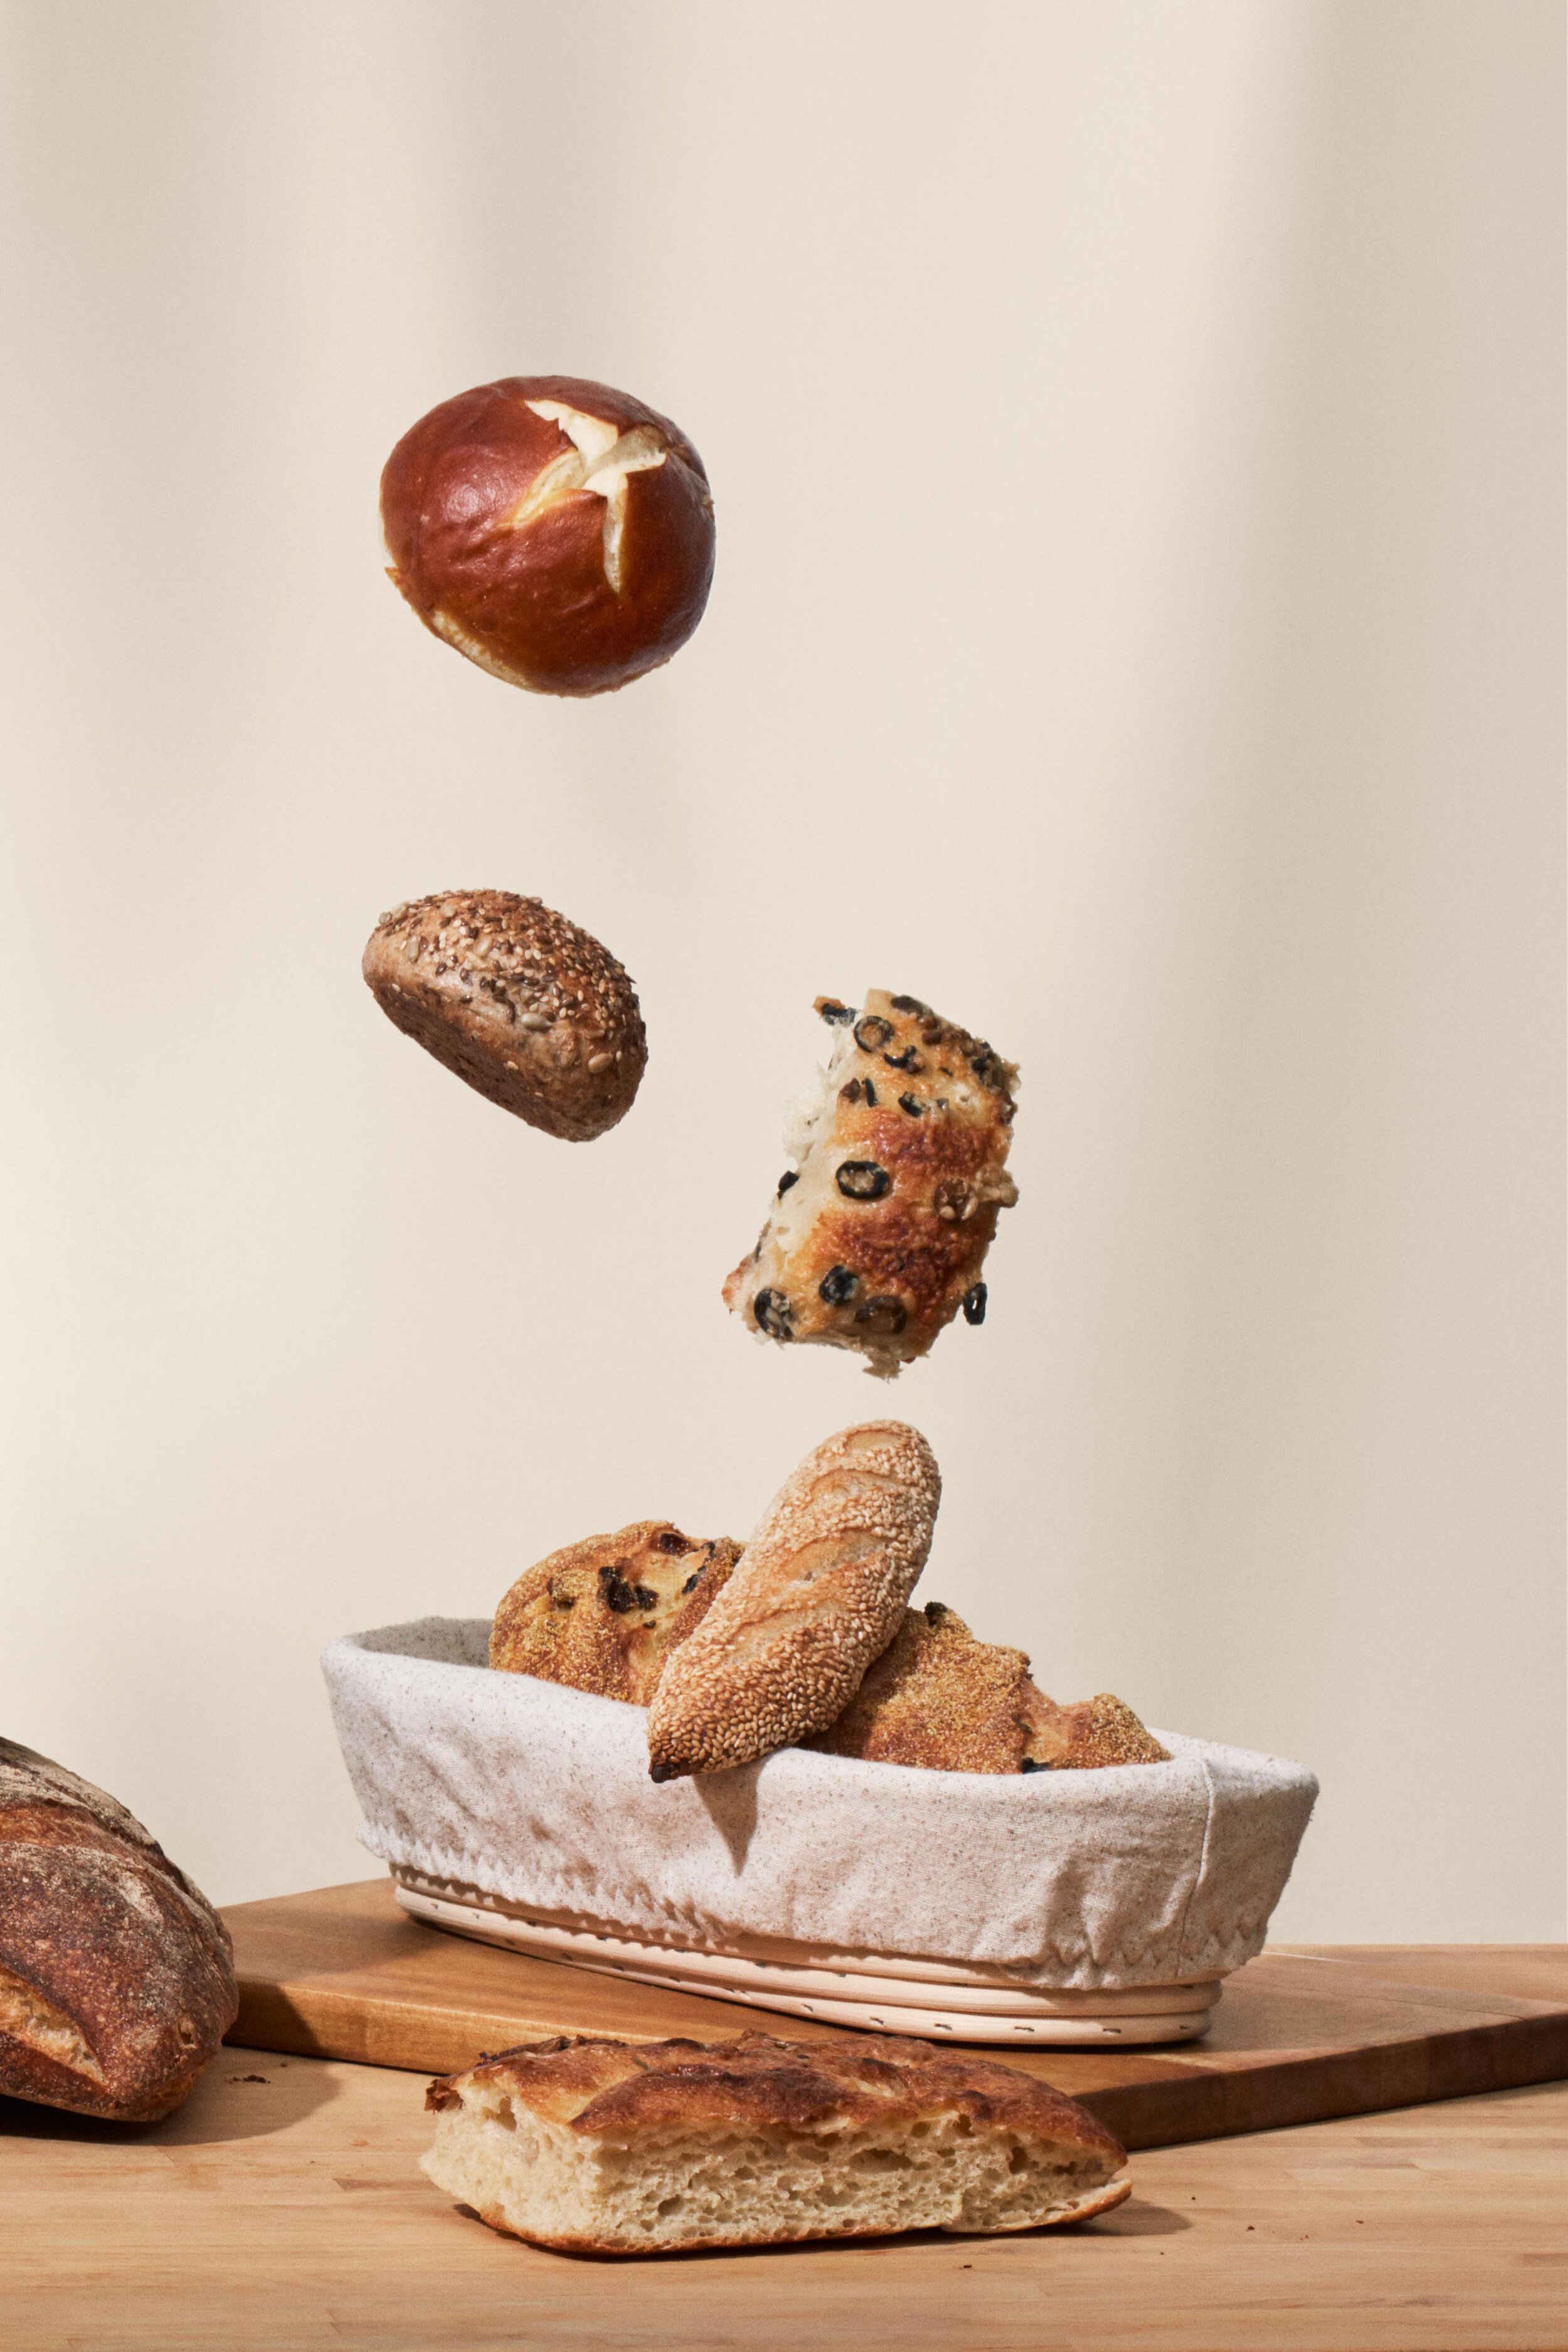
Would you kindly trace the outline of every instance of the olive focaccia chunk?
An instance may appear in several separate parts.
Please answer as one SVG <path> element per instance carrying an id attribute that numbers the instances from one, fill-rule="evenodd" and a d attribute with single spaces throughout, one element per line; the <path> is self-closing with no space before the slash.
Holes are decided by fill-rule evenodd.
<path id="1" fill-rule="evenodd" d="M 666 1658 L 699 1624 L 741 1557 L 742 1546 L 729 1538 L 692 1539 L 667 1521 L 642 1522 L 566 1547 L 525 1572 L 506 1593 L 494 1617 L 489 1646 L 490 1667 L 555 1681 L 596 1695 L 645 1706 L 650 1702 Z"/>
<path id="2" fill-rule="evenodd" d="M 756 1250 L 727 1277 L 725 1303 L 767 1340 L 826 1344 L 858 1350 L 874 1374 L 889 1379 L 923 1354 L 961 1308 L 971 1325 L 984 1319 L 987 1288 L 980 1275 L 1000 1209 L 1016 1202 L 1017 1189 L 1005 1166 L 1016 1108 L 1016 1069 L 984 1043 L 940 1017 L 913 996 L 872 991 L 859 1011 L 826 997 L 816 1008 L 834 1034 L 833 1050 L 816 1093 L 798 1104 L 786 1129 L 785 1151 L 796 1164 L 784 1174 Z"/>
<path id="3" fill-rule="evenodd" d="M 891 1643 L 868 1668 L 854 1699 L 829 1728 L 802 1745 L 843 1756 L 941 1770 L 1005 1774 L 1169 1760 L 1168 1754 L 1125 1704 L 1109 1694 L 1063 1708 L 1041 1693 L 1030 1676 L 1028 1656 L 1020 1649 L 979 1641 L 955 1612 L 934 1601 L 920 1611 L 908 1610 Z"/>

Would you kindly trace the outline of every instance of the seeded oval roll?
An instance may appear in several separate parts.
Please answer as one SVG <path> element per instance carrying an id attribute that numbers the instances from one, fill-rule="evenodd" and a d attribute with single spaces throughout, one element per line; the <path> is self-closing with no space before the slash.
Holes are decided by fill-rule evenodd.
<path id="1" fill-rule="evenodd" d="M 871 991 L 859 1011 L 827 997 L 816 1007 L 833 1033 L 833 1052 L 814 1096 L 797 1106 L 786 1131 L 785 1150 L 796 1164 L 784 1172 L 757 1247 L 727 1276 L 722 1297 L 759 1337 L 773 1341 L 825 1344 L 858 1350 L 874 1374 L 889 1378 L 927 1352 L 941 1331 L 962 1310 L 969 1325 L 984 1321 L 988 1293 L 981 1274 L 1000 1210 L 1016 1202 L 1016 1186 L 1006 1171 L 1018 1072 L 990 1047 L 910 996 Z"/>
<path id="2" fill-rule="evenodd" d="M 400 906 L 381 918 L 363 952 L 363 977 L 389 1020 L 485 1097 L 547 1134 L 568 1140 L 590 1140 L 616 1125 L 632 1105 L 647 1063 L 646 1037 L 636 992 L 623 967 L 593 936 L 536 898 L 500 889 L 440 893 Z"/>
<path id="3" fill-rule="evenodd" d="M 506 378 L 458 394 L 429 412 L 396 444 L 381 478 L 381 510 L 391 578 L 427 629 L 497 677 L 532 691 L 583 697 L 615 689 L 668 660 L 698 625 L 710 591 L 715 548 L 712 500 L 700 456 L 679 427 L 636 397 L 593 381 L 557 375 Z"/>
<path id="4" fill-rule="evenodd" d="M 830 1725 L 852 1698 L 867 1669 L 899 1631 L 906 1603 L 929 1553 L 941 1493 L 940 1472 L 924 1437 L 904 1423 L 858 1424 L 837 1433 L 810 1452 L 769 1507 L 731 1577 L 700 1624 L 668 1660 L 650 1705 L 647 1727 L 651 1778 L 659 1780 L 747 1764 Z"/>

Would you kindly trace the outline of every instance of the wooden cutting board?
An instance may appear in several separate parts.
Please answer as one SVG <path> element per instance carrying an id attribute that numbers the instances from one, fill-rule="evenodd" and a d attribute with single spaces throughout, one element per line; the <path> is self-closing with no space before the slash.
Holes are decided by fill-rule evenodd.
<path id="1" fill-rule="evenodd" d="M 1090 2107 L 1131 2149 L 1218 2137 L 1568 2077 L 1568 1947 L 1497 1947 L 1495 1994 L 1445 1983 L 1454 1948 L 1275 1947 L 1228 1979 L 1214 2027 L 1202 2043 L 1162 2051 L 1005 2051 L 1005 2063 L 1047 2080 Z M 229 2042 L 424 2072 L 449 2072 L 509 2044 L 561 2032 L 709 2039 L 762 2028 L 797 2040 L 837 2037 L 847 2030 L 637 1983 L 467 1941 L 410 1920 L 385 1878 L 235 1906 L 224 1913 L 233 1936 L 242 2005 Z"/>

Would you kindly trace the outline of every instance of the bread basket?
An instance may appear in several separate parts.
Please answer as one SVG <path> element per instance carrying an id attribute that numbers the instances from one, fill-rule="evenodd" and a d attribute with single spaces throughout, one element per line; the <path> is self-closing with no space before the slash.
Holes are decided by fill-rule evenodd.
<path id="1" fill-rule="evenodd" d="M 922 2036 L 997 2043 L 1188 2042 L 1205 2031 L 1224 1976 L 1258 1952 L 1311 1811 L 1316 1778 L 1288 1760 L 1161 1732 L 1170 1762 L 1023 1776 L 944 1773 L 785 1748 L 756 1766 L 657 1786 L 648 1779 L 642 1709 L 487 1666 L 489 1621 L 427 1618 L 335 1641 L 322 1659 L 337 1734 L 363 1814 L 362 1843 L 390 1865 L 399 1902 L 415 1916 L 496 1945 L 787 2013 Z"/>

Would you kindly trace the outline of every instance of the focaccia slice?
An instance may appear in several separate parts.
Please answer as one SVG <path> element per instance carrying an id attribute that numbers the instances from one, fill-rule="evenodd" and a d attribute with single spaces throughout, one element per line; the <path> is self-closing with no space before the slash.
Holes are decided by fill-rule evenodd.
<path id="1" fill-rule="evenodd" d="M 695 1539 L 668 1522 L 643 1522 L 567 1547 L 524 1573 L 505 1595 L 494 1618 L 489 1647 L 491 1668 L 526 1674 L 639 1706 L 648 1705 L 667 1657 L 699 1624 L 741 1557 L 742 1546 L 730 1538 Z"/>
<path id="2" fill-rule="evenodd" d="M 777 1342 L 812 1342 L 857 1349 L 875 1374 L 888 1378 L 928 1351 L 939 1331 L 961 1310 L 972 1325 L 984 1320 L 987 1294 L 981 1272 L 1000 1209 L 1016 1202 L 1016 1186 L 1005 1169 L 1016 1108 L 1016 1069 L 984 1043 L 934 1013 L 916 998 L 870 991 L 860 1012 L 826 997 L 816 1007 L 833 1032 L 833 1049 L 816 1092 L 798 1105 L 786 1129 L 785 1151 L 796 1164 L 784 1173 L 757 1248 L 727 1277 L 722 1296 L 757 1334 Z"/>
<path id="3" fill-rule="evenodd" d="M 563 2037 L 511 2050 L 431 2084 L 426 2105 L 438 2116 L 435 2143 L 420 2162 L 432 2182 L 496 2231 L 566 2252 L 624 2255 L 936 2228 L 950 2231 L 1010 2231 L 1080 2221 L 1117 2206 L 1130 2192 L 1122 2147 L 1089 2112 L 1023 2073 L 962 2050 L 893 2036 L 847 2035 L 800 2044 L 754 2032 L 721 2043 L 678 2040 L 631 2044 L 595 2037 Z"/>

